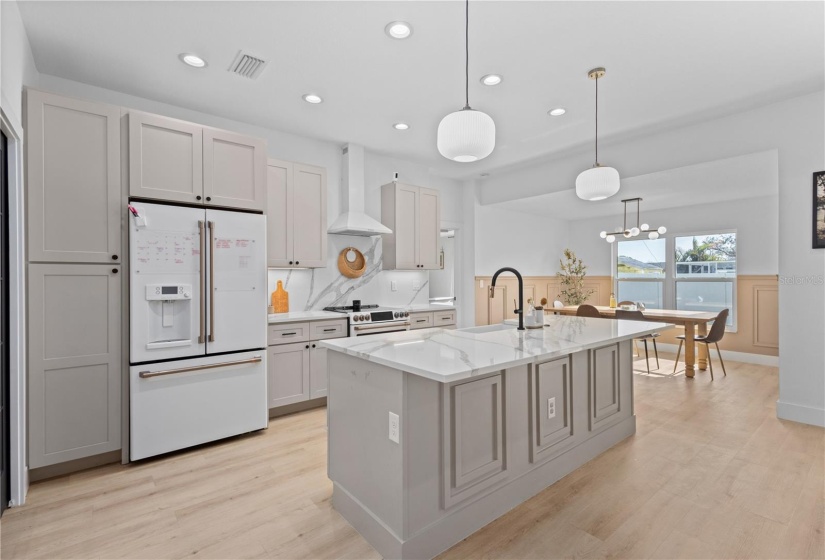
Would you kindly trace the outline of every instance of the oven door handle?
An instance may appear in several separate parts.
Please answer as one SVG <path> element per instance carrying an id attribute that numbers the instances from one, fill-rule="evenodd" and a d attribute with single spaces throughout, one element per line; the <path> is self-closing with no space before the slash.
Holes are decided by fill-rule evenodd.
<path id="1" fill-rule="evenodd" d="M 409 321 L 404 323 L 396 324 L 386 324 L 371 326 L 354 326 L 353 329 L 357 331 L 361 331 L 383 329 L 394 329 L 402 327 L 410 327 Z"/>

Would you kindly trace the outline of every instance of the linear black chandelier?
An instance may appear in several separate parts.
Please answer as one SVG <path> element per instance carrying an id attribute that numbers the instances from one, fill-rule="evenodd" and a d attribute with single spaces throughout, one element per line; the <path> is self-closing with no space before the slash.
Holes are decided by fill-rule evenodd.
<path id="1" fill-rule="evenodd" d="M 615 242 L 617 236 L 621 235 L 626 238 L 636 237 L 642 233 L 648 233 L 649 239 L 654 240 L 666 233 L 667 229 L 663 226 L 653 230 L 648 224 L 640 224 L 640 203 L 643 198 L 638 197 L 621 200 L 624 205 L 624 222 L 622 230 L 610 233 L 603 231 L 600 233 L 600 237 L 610 243 Z M 628 228 L 627 219 L 627 202 L 636 202 L 637 208 L 637 217 L 636 226 Z"/>

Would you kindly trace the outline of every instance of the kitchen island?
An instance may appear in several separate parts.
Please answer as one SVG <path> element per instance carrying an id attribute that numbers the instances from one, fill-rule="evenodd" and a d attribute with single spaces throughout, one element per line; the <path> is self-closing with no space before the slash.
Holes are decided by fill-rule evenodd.
<path id="1" fill-rule="evenodd" d="M 333 506 L 385 558 L 432 558 L 635 432 L 631 339 L 672 327 L 667 324 L 589 318 L 546 316 L 544 328 L 519 332 L 513 325 L 495 325 L 456 330 L 433 329 L 324 341 L 328 353 L 329 475 L 334 485 Z"/>

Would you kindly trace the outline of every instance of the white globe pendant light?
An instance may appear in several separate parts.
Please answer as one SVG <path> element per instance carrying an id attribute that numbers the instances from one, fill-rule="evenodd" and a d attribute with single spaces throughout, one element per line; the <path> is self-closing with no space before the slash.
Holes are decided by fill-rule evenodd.
<path id="1" fill-rule="evenodd" d="M 595 125 L 596 129 L 595 148 L 595 163 L 593 167 L 580 173 L 576 180 L 576 193 L 579 198 L 590 201 L 596 201 L 605 199 L 617 193 L 620 188 L 620 177 L 618 172 L 615 168 L 603 166 L 598 162 L 598 80 L 605 75 L 606 70 L 602 67 L 593 69 L 588 72 L 588 78 L 596 80 L 596 98 Z"/>
<path id="2" fill-rule="evenodd" d="M 483 112 L 472 109 L 469 104 L 469 49 L 468 45 L 469 13 L 469 0 L 465 1 L 465 105 L 463 109 L 449 114 L 443 118 L 439 124 L 437 134 L 437 147 L 442 156 L 452 160 L 463 163 L 478 161 L 490 155 L 495 148 L 495 124 L 492 118 Z"/>

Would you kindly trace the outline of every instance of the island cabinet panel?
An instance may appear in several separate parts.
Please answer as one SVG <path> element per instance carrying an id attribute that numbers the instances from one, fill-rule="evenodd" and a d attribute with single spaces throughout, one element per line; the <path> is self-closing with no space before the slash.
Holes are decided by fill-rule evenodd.
<path id="1" fill-rule="evenodd" d="M 573 390 L 572 367 L 572 357 L 565 357 L 534 365 L 531 369 L 530 378 L 530 461 L 534 463 L 556 456 L 568 449 L 574 442 L 574 432 L 572 411 L 574 398 Z"/>
<path id="2" fill-rule="evenodd" d="M 618 418 L 621 407 L 620 398 L 621 388 L 619 372 L 619 347 L 616 343 L 609 346 L 595 349 L 590 352 L 590 369 L 589 373 L 590 391 L 589 399 L 590 421 L 590 429 L 594 430 L 606 425 L 611 424 Z"/>
<path id="3" fill-rule="evenodd" d="M 444 490 L 445 508 L 459 501 L 482 491 L 499 480 L 506 469 L 506 415 L 504 399 L 504 374 L 497 374 L 492 376 L 451 386 L 446 388 L 444 418 L 444 457 L 445 463 Z"/>

